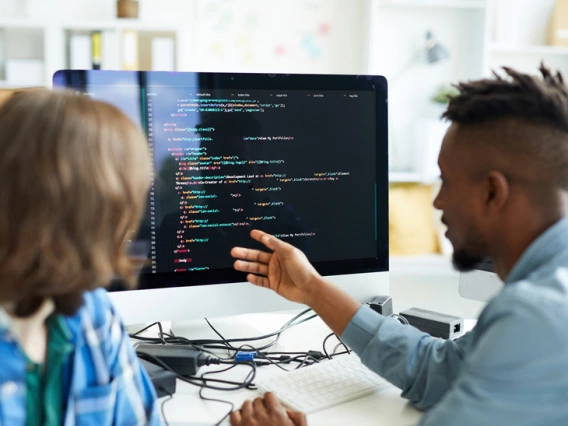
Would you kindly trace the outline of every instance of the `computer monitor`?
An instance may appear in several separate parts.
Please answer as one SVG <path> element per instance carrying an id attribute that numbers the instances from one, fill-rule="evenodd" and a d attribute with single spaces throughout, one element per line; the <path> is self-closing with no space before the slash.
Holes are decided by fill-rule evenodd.
<path id="1" fill-rule="evenodd" d="M 245 282 L 245 274 L 233 271 L 230 250 L 234 245 L 262 247 L 249 238 L 250 230 L 257 228 L 273 234 L 303 250 L 319 272 L 361 301 L 388 293 L 388 209 L 387 84 L 384 77 L 356 75 L 301 75 L 62 70 L 55 73 L 52 85 L 114 104 L 134 120 L 147 135 L 154 166 L 154 177 L 143 222 L 137 239 L 131 242 L 130 249 L 148 260 L 139 277 L 137 291 L 113 291 L 110 296 L 128 324 L 163 320 L 182 321 L 197 318 L 300 308 L 270 291 Z"/>
<path id="2" fill-rule="evenodd" d="M 460 273 L 459 286 L 458 290 L 460 295 L 465 298 L 484 302 L 488 302 L 490 300 L 501 291 L 503 287 L 503 283 L 495 272 L 493 263 L 489 260 L 486 260 L 478 266 L 476 270 L 465 273 Z"/>

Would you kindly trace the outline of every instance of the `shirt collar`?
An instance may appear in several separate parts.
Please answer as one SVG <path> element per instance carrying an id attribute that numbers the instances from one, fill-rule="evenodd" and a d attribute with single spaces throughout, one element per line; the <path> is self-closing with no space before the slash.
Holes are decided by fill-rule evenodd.
<path id="1" fill-rule="evenodd" d="M 45 299 L 35 313 L 31 316 L 23 319 L 14 317 L 9 314 L 4 307 L 0 306 L 0 333 L 4 333 L 8 330 L 10 330 L 19 336 L 23 329 L 34 327 L 44 323 L 54 310 L 54 302 L 50 299 Z"/>
<path id="2" fill-rule="evenodd" d="M 10 327 L 11 323 L 11 319 L 10 317 L 3 307 L 0 306 L 0 335 L 3 335 Z"/>
<path id="3" fill-rule="evenodd" d="M 568 248 L 568 217 L 560 220 L 555 224 L 550 227 L 543 233 L 527 248 L 508 275 L 505 281 L 506 284 L 524 279 L 531 273 L 549 261 L 559 253 Z"/>

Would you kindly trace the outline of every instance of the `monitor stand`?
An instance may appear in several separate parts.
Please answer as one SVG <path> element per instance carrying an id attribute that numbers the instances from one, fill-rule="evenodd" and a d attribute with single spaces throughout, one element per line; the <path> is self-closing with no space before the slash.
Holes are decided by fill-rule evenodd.
<path id="1" fill-rule="evenodd" d="M 244 339 L 253 338 L 272 333 L 278 330 L 284 323 L 273 326 L 268 329 L 255 326 L 254 315 L 239 315 L 235 316 L 217 317 L 208 318 L 211 324 L 225 339 Z M 171 330 L 174 335 L 192 340 L 210 339 L 215 340 L 220 340 L 220 336 L 216 334 L 203 318 L 202 319 L 186 321 L 176 321 L 171 324 Z M 256 348 L 261 347 L 274 341 L 276 337 L 274 336 L 266 339 L 237 342 L 231 342 L 232 346 L 237 347 L 243 346 L 242 350 L 252 350 L 251 346 Z M 265 350 L 274 351 L 283 351 L 283 348 L 278 343 Z M 220 350 L 215 352 L 222 356 L 226 356 L 227 351 Z M 235 351 L 231 351 L 233 355 Z"/>
<path id="2" fill-rule="evenodd" d="M 296 315 L 300 311 L 281 311 L 277 313 L 273 312 L 269 315 L 263 314 L 249 314 L 219 317 L 207 317 L 215 329 L 226 339 L 242 339 L 253 338 L 273 333 L 277 331 Z M 163 331 L 167 333 L 173 332 L 175 336 L 182 337 L 192 340 L 200 340 L 205 339 L 220 340 L 219 336 L 215 333 L 203 318 L 184 321 L 161 321 Z M 264 351 L 284 352 L 286 345 L 290 343 L 290 339 L 301 347 L 314 349 L 312 339 L 305 341 L 302 337 L 303 333 L 297 334 L 292 331 L 301 325 L 297 325 L 281 333 L 281 338 L 285 343 L 279 342 Z M 251 350 L 250 345 L 256 348 L 261 347 L 274 341 L 276 336 L 264 339 L 251 341 L 232 342 L 233 346 L 238 347 L 243 346 L 243 350 Z M 134 324 L 127 326 L 128 333 L 133 334 L 151 324 Z M 157 337 L 158 327 L 154 326 L 140 335 L 144 337 Z M 214 352 L 221 357 L 227 357 L 227 351 L 221 349 Z"/>

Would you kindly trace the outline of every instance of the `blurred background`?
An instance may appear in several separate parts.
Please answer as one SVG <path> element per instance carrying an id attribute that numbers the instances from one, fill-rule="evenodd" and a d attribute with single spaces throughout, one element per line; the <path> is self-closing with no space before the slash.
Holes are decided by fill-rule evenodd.
<path id="1" fill-rule="evenodd" d="M 455 82 L 487 76 L 503 65 L 535 73 L 540 62 L 568 74 L 568 0 L 0 0 L 0 98 L 16 88 L 49 86 L 53 72 L 62 68 L 189 71 L 354 74 L 381 74 L 389 79 L 389 124 L 391 284 L 394 300 L 405 300 L 394 309 L 419 306 L 436 310 L 437 305 L 448 307 L 448 298 L 457 298 L 457 276 L 448 260 L 452 248 L 444 239 L 438 216 L 431 206 L 438 184 L 437 156 L 447 124 L 439 119 Z M 460 300 L 455 314 L 472 317 L 481 307 L 480 303 Z"/>

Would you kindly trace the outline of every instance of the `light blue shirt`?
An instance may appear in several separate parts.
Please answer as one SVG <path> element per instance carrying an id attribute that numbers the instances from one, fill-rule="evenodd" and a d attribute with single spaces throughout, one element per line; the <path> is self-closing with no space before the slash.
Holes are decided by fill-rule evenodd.
<path id="1" fill-rule="evenodd" d="M 419 425 L 454 426 L 492 425 L 509 426 L 526 426 L 531 425 L 568 426 L 568 217 L 548 229 L 526 250 L 507 277 L 504 289 L 487 304 L 473 330 L 455 341 L 447 341 L 432 337 L 415 329 L 379 315 L 366 306 L 361 307 L 340 337 L 360 356 L 364 364 L 402 390 L 402 396 L 410 400 L 416 407 L 427 411 Z"/>

